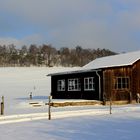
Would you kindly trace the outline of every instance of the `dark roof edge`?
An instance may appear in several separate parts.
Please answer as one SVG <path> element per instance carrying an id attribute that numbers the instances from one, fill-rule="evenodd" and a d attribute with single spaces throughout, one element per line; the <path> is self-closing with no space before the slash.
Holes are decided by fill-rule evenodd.
<path id="1" fill-rule="evenodd" d="M 101 69 L 90 69 L 88 70 L 81 70 L 71 71 L 63 72 L 55 73 L 51 73 L 45 76 L 54 76 L 61 75 L 74 74 L 78 73 L 91 72 L 101 71 Z"/>

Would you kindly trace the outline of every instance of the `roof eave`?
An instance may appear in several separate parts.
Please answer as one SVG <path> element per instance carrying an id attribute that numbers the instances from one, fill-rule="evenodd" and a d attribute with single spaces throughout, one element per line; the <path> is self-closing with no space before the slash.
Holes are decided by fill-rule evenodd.
<path id="1" fill-rule="evenodd" d="M 64 72 L 60 73 L 62 72 L 58 73 L 52 73 L 51 75 L 51 73 L 46 76 L 54 76 L 61 75 L 74 74 L 79 73 L 92 72 L 101 71 L 101 69 L 89 69 L 87 70 L 82 70 L 72 71 Z"/>

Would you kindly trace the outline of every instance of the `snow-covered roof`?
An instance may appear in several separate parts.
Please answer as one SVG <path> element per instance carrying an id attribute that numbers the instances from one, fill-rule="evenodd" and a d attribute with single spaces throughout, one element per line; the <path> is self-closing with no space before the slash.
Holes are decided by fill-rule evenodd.
<path id="1" fill-rule="evenodd" d="M 84 72 L 99 71 L 103 68 L 117 67 L 122 66 L 127 66 L 131 65 L 140 59 L 140 51 L 135 51 L 137 52 L 132 52 L 120 54 L 109 56 L 104 57 L 100 58 L 98 58 L 90 62 L 81 68 L 77 69 L 78 70 L 64 72 L 58 73 L 54 73 L 47 75 L 49 76 L 58 75 L 69 74 L 80 73 Z"/>
<path id="2" fill-rule="evenodd" d="M 101 57 L 103 58 L 98 58 L 92 61 L 86 65 L 82 67 L 82 70 L 91 69 L 98 69 L 111 67 L 126 66 L 131 65 L 140 59 L 140 51 L 135 51 L 137 52 L 132 52 L 120 54 L 115 55 L 111 56 Z"/>
<path id="3" fill-rule="evenodd" d="M 101 70 L 97 70 L 89 69 L 90 70 L 86 69 L 79 68 L 79 70 L 69 71 L 65 72 L 53 73 L 48 74 L 47 76 L 52 76 L 61 75 L 74 74 L 88 72 L 99 71 Z"/>

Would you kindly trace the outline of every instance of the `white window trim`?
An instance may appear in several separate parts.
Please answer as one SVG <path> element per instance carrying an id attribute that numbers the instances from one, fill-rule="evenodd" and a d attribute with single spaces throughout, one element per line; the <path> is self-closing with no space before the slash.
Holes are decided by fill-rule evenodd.
<path id="1" fill-rule="evenodd" d="M 124 76 L 120 77 L 116 77 L 116 81 L 115 86 L 116 84 L 115 89 L 120 90 L 129 89 L 130 87 L 130 77 L 122 77 Z M 122 83 L 118 83 L 118 79 L 120 78 L 121 80 L 121 82 Z M 125 78 L 125 83 L 122 82 L 122 79 Z M 128 83 L 126 83 L 126 79 L 128 79 Z M 125 88 L 124 89 L 123 84 L 125 84 Z M 119 84 L 122 86 L 119 88 Z M 127 84 L 128 86 L 129 87 L 126 86 Z"/>
<path id="2" fill-rule="evenodd" d="M 81 91 L 81 86 L 80 79 L 78 78 L 74 78 L 72 79 L 68 79 L 68 91 Z M 71 84 L 73 84 L 74 89 L 70 89 L 70 83 L 71 81 L 72 83 Z M 77 81 L 77 89 L 76 86 L 75 82 L 72 81 Z"/>
<path id="3" fill-rule="evenodd" d="M 65 79 L 60 79 L 62 80 L 58 80 L 57 83 L 57 91 L 65 91 Z M 62 86 L 62 82 L 63 80 L 63 84 Z M 61 83 L 61 84 L 60 85 L 60 83 Z"/>
<path id="4" fill-rule="evenodd" d="M 94 77 L 87 77 L 85 78 L 84 79 L 84 91 L 94 91 L 95 89 L 94 85 L 95 85 L 94 81 Z M 90 79 L 92 79 L 92 88 L 90 88 L 90 87 L 89 84 L 90 86 L 89 79 Z M 86 88 L 86 85 L 88 85 L 88 88 Z M 88 82 L 86 84 L 86 79 Z"/>

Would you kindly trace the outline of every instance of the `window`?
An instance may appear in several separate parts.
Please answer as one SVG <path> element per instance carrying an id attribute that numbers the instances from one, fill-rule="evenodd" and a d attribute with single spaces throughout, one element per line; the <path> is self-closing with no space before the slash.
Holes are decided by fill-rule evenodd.
<path id="1" fill-rule="evenodd" d="M 84 90 L 95 90 L 94 83 L 94 77 L 86 77 L 88 78 L 84 78 Z"/>
<path id="2" fill-rule="evenodd" d="M 80 91 L 81 89 L 81 84 L 80 79 L 76 78 L 78 79 L 68 79 L 68 91 Z"/>
<path id="3" fill-rule="evenodd" d="M 65 80 L 64 79 L 62 80 L 58 80 L 57 83 L 57 91 L 65 91 Z"/>
<path id="4" fill-rule="evenodd" d="M 115 85 L 115 89 L 129 89 L 129 77 L 117 77 L 116 80 Z"/>

